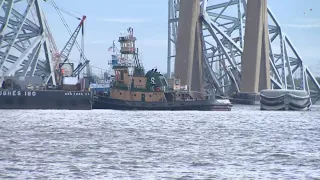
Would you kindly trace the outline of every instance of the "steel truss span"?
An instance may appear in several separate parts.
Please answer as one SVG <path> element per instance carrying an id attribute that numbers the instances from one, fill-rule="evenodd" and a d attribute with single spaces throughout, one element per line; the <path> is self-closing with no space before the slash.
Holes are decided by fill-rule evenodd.
<path id="1" fill-rule="evenodd" d="M 200 5 L 203 11 L 201 17 L 203 28 L 202 35 L 203 39 L 204 65 L 204 71 L 206 79 L 206 89 L 215 91 L 217 95 L 226 97 L 234 93 L 239 92 L 239 88 L 241 75 L 241 55 L 243 51 L 244 37 L 244 32 L 246 17 L 246 0 L 208 0 L 201 1 Z M 303 62 L 302 58 L 291 42 L 288 36 L 283 31 L 279 23 L 269 8 L 268 9 L 269 39 L 270 47 L 271 82 L 273 89 L 306 89 L 311 95 L 313 102 L 320 100 L 320 86 L 316 79 L 312 74 L 309 69 Z M 171 69 L 174 63 L 175 53 L 175 44 L 177 37 L 177 32 L 179 13 L 179 0 L 169 0 L 168 21 L 168 74 L 172 74 Z"/>
<path id="2" fill-rule="evenodd" d="M 0 35 L 0 71 L 1 83 L 4 76 L 37 76 L 42 77 L 45 83 L 52 79 L 53 83 L 55 84 L 53 76 L 53 63 L 51 59 L 50 45 L 48 41 L 48 33 L 45 21 L 44 12 L 43 14 L 39 4 L 40 0 L 0 0 L 0 5 L 1 9 L 0 16 L 0 22 L 1 26 Z"/>

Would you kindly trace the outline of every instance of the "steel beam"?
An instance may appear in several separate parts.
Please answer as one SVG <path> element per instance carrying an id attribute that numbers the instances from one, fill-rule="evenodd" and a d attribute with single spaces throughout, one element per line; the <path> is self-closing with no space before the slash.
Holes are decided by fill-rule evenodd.
<path id="1" fill-rule="evenodd" d="M 47 44 L 46 26 L 44 25 L 41 8 L 40 7 L 39 0 L 4 0 L 0 2 L 0 6 L 2 10 L 0 14 L 0 79 L 2 83 L 4 76 L 42 76 L 45 83 L 53 75 L 53 71 L 50 51 Z M 52 78 L 53 82 L 54 78 Z"/>
<path id="2" fill-rule="evenodd" d="M 214 0 L 205 0 L 200 2 L 199 6 L 203 6 L 204 11 L 202 16 L 203 24 L 202 35 L 204 42 L 203 50 L 204 56 L 204 73 L 206 77 L 207 88 L 213 88 L 217 95 L 227 96 L 238 91 L 239 83 L 241 76 L 241 56 L 243 52 L 244 36 L 246 17 L 246 0 L 221 0 L 219 4 Z M 315 100 L 319 100 L 320 92 L 320 85 L 310 71 L 286 34 L 282 30 L 280 23 L 276 19 L 269 7 L 267 10 L 268 14 L 269 46 L 270 75 L 271 87 L 274 89 L 307 89 Z M 171 68 L 173 65 L 175 58 L 176 43 L 179 14 L 179 0 L 169 0 L 168 31 L 169 31 L 168 44 L 168 64 L 172 65 L 168 67 L 168 74 L 174 73 Z"/>

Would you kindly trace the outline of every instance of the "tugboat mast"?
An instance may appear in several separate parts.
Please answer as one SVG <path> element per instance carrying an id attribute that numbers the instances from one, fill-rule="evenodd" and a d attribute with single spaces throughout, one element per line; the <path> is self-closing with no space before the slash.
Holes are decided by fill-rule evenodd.
<path id="1" fill-rule="evenodd" d="M 120 49 L 120 63 L 123 65 L 128 67 L 130 78 L 130 82 L 133 81 L 132 77 L 134 73 L 134 69 L 135 65 L 134 61 L 133 61 L 136 56 L 136 50 L 135 45 L 136 37 L 134 37 L 133 32 L 133 28 L 130 27 L 127 29 L 128 35 L 119 37 Z M 131 90 L 131 86 L 128 86 L 128 90 L 130 91 Z"/>
<path id="2" fill-rule="evenodd" d="M 133 32 L 133 28 L 130 27 L 127 29 L 128 35 L 124 36 L 120 36 L 118 41 L 120 44 L 120 63 L 125 66 L 132 67 L 134 66 L 134 64 L 133 60 L 136 54 L 136 50 L 135 45 L 136 37 L 134 37 Z"/>

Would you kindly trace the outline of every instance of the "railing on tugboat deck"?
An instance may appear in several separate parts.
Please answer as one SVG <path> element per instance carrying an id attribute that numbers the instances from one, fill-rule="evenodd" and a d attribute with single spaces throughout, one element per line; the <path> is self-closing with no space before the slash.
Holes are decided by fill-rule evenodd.
<path id="1" fill-rule="evenodd" d="M 201 94 L 205 97 L 208 97 L 208 99 L 213 99 L 215 98 L 214 94 L 209 94 L 204 92 L 196 91 L 184 90 L 180 90 L 178 91 L 166 91 L 164 92 L 171 93 L 173 96 L 175 92 L 176 93 L 180 93 L 184 94 L 182 93 L 188 94 L 191 98 L 191 95 L 190 94 L 194 92 L 195 93 Z M 202 98 L 198 99 L 199 98 L 194 98 L 192 99 L 182 99 L 180 100 L 187 101 L 185 100 L 189 101 L 192 101 L 203 100 Z"/>

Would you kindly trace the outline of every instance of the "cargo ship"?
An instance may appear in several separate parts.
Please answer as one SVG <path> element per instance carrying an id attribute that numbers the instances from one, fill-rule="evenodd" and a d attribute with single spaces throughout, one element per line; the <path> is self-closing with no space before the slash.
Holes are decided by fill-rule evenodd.
<path id="1" fill-rule="evenodd" d="M 61 85 L 55 86 L 51 84 L 42 84 L 42 80 L 41 77 L 21 77 L 9 76 L 5 77 L 0 90 L 0 109 L 55 109 L 78 110 L 92 110 L 92 92 L 85 90 L 85 85 L 88 80 L 84 78 L 79 82 L 78 77 L 63 77 Z"/>
<path id="2" fill-rule="evenodd" d="M 110 89 L 108 93 L 93 93 L 93 109 L 104 109 L 127 110 L 205 110 L 230 111 L 232 106 L 229 100 L 216 100 L 213 95 L 208 95 L 203 93 L 190 91 L 187 86 L 180 85 L 180 79 L 174 78 L 167 80 L 156 68 L 149 70 L 146 74 L 138 56 L 139 52 L 135 45 L 136 38 L 133 34 L 133 28 L 128 28 L 128 35 L 119 37 L 120 49 L 119 54 L 113 54 L 111 62 L 108 63 L 111 64 L 115 74 L 115 78 L 110 85 Z M 113 44 L 109 49 L 112 49 L 114 53 L 116 48 L 113 42 Z"/>

